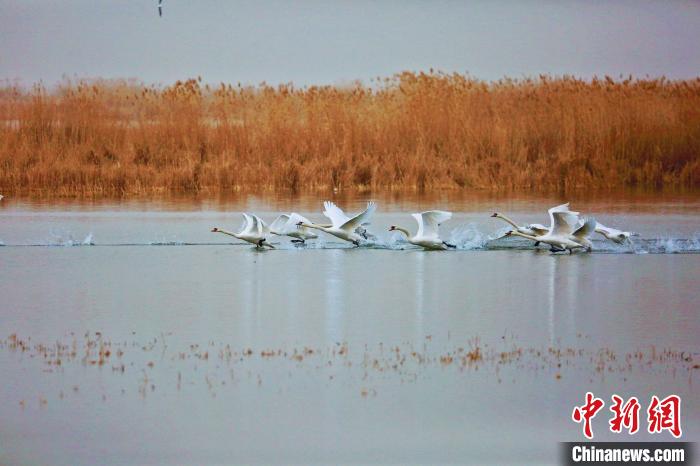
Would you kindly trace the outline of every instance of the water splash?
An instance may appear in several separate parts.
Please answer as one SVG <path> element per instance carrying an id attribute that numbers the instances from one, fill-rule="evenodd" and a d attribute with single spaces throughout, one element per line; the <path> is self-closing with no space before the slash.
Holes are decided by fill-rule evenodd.
<path id="1" fill-rule="evenodd" d="M 83 240 L 81 244 L 81 245 L 86 246 L 90 246 L 94 245 L 93 237 L 93 233 L 91 231 Z"/>
<path id="2" fill-rule="evenodd" d="M 405 236 L 401 233 L 397 231 L 393 231 L 385 241 L 384 239 L 384 245 L 387 249 L 398 250 L 402 250 L 408 247 L 414 247 L 406 241 Z"/>
<path id="3" fill-rule="evenodd" d="M 467 250 L 484 249 L 489 241 L 493 239 L 492 237 L 480 231 L 474 223 L 470 223 L 466 225 L 459 225 L 458 227 L 451 231 L 448 242 L 457 246 L 457 249 L 462 250 Z"/>
<path id="4" fill-rule="evenodd" d="M 653 239 L 642 239 L 634 241 L 634 252 L 638 254 L 666 254 L 689 253 L 700 253 L 700 238 L 696 236 L 687 239 L 681 238 L 675 238 L 669 237 Z"/>
<path id="5" fill-rule="evenodd" d="M 616 254 L 673 254 L 700 253 L 700 239 L 696 238 L 651 238 L 647 239 L 635 239 L 630 243 L 618 244 L 608 240 L 602 239 L 592 239 L 593 247 L 593 253 Z M 545 244 L 535 247 L 533 242 L 525 239 L 513 238 L 500 238 L 487 241 L 486 250 L 530 250 L 538 248 L 548 248 Z"/>
<path id="6" fill-rule="evenodd" d="M 187 244 L 186 242 L 181 240 L 174 235 L 168 237 L 160 236 L 162 237 L 156 237 L 156 239 L 152 241 L 147 242 L 148 245 L 155 246 L 179 246 Z"/>
<path id="7" fill-rule="evenodd" d="M 92 232 L 88 233 L 82 240 L 76 238 L 71 232 L 61 231 L 50 231 L 50 238 L 44 243 L 37 244 L 44 246 L 60 246 L 64 247 L 83 246 L 90 246 L 94 245 L 93 236 Z"/>

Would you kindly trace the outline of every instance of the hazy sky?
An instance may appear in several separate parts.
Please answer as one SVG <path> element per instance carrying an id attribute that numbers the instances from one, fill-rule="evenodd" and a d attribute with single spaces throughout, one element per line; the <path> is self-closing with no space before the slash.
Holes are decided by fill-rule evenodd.
<path id="1" fill-rule="evenodd" d="M 680 78 L 700 76 L 700 2 L 680 1 L 437 1 L 312 1 L 164 0 L 164 17 L 158 18 L 155 0 L 0 0 L 0 79 L 19 79 L 25 84 L 41 79 L 50 84 L 64 77 L 135 77 L 148 82 L 165 83 L 199 75 L 208 82 L 274 83 L 292 81 L 298 84 L 337 83 L 388 75 L 403 70 L 437 70 L 467 72 L 479 78 L 519 77 L 544 73 L 582 76 L 631 74 Z"/>

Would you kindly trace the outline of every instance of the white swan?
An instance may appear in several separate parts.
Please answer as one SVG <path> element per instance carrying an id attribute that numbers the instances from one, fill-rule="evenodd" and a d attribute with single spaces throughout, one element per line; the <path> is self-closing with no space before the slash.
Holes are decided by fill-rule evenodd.
<path id="1" fill-rule="evenodd" d="M 595 230 L 596 222 L 593 217 L 585 219 L 582 225 L 574 230 L 574 225 L 578 224 L 579 216 L 578 212 L 568 211 L 568 203 L 549 209 L 550 223 L 549 231 L 543 235 L 529 235 L 515 231 L 507 232 L 506 236 L 516 235 L 532 240 L 550 244 L 552 252 L 557 252 L 567 250 L 572 253 L 573 249 L 579 248 L 588 250 L 590 252 L 592 248 L 592 244 L 588 238 Z"/>
<path id="2" fill-rule="evenodd" d="M 554 223 L 554 215 L 557 214 L 564 219 L 567 226 L 563 226 L 560 232 L 563 233 L 568 230 L 568 239 L 583 246 L 590 252 L 592 249 L 592 243 L 588 238 L 594 231 L 596 223 L 593 218 L 592 229 L 590 221 L 587 225 L 586 223 L 590 218 L 582 218 L 579 212 L 569 210 L 569 203 L 565 203 L 551 208 L 547 211 L 550 217 L 550 225 Z M 551 226 L 548 231 L 552 230 Z"/>
<path id="3" fill-rule="evenodd" d="M 520 226 L 503 214 L 496 212 L 491 217 L 499 218 L 513 226 L 518 233 L 531 236 L 540 236 L 548 234 L 551 229 L 539 223 L 531 223 L 524 226 Z M 583 226 L 583 220 L 579 217 L 580 213 L 569 209 L 569 202 L 551 208 L 546 212 L 549 213 L 549 223 L 553 225 L 552 213 L 559 212 L 570 214 L 566 216 L 567 222 L 573 222 L 571 230 L 573 232 L 577 228 Z M 584 238 L 585 246 L 590 246 L 589 241 Z M 571 241 L 579 241 L 579 238 L 571 237 Z M 535 246 L 539 245 L 540 241 L 535 241 Z M 510 236 L 507 232 L 503 237 Z"/>
<path id="4" fill-rule="evenodd" d="M 254 244 L 259 248 L 263 248 L 265 246 L 274 249 L 274 247 L 266 242 L 266 234 L 269 233 L 269 229 L 263 220 L 256 216 L 243 213 L 246 222 L 243 229 L 238 233 L 231 232 L 215 227 L 210 232 L 217 232 L 228 235 L 247 242 Z"/>
<path id="5" fill-rule="evenodd" d="M 502 220 L 510 224 L 515 230 L 521 233 L 534 236 L 539 235 L 543 235 L 547 233 L 549 229 L 543 225 L 539 224 L 529 224 L 522 226 L 517 225 L 515 222 L 506 216 L 500 213 L 496 212 L 491 215 L 492 218 L 497 218 Z"/>
<path id="6" fill-rule="evenodd" d="M 343 211 L 331 202 L 327 201 L 323 203 L 325 208 L 323 214 L 331 220 L 332 225 L 326 225 L 314 224 L 310 222 L 298 222 L 297 225 L 303 227 L 317 229 L 359 246 L 360 242 L 368 238 L 367 231 L 360 227 L 367 225 L 376 208 L 375 202 L 369 202 L 365 211 L 351 218 L 347 217 Z"/>
<path id="7" fill-rule="evenodd" d="M 638 236 L 638 233 L 622 231 L 614 228 L 607 227 L 600 223 L 596 222 L 595 232 L 618 244 L 622 244 L 626 241 L 631 242 L 630 237 L 633 236 Z M 558 211 L 567 211 L 578 216 L 578 212 L 573 212 L 568 209 L 570 204 L 566 203 L 559 206 L 553 207 Z M 577 228 L 582 227 L 584 222 L 580 219 L 577 223 Z M 588 248 L 591 245 L 586 236 L 584 243 Z M 579 240 L 575 238 L 571 238 L 575 241 Z"/>
<path id="8" fill-rule="evenodd" d="M 327 225 L 320 225 L 328 227 L 332 226 L 334 222 L 345 223 L 351 219 L 345 214 L 343 210 L 338 207 L 333 202 L 325 201 L 323 215 L 330 219 L 332 223 Z M 364 238 L 365 240 L 370 239 L 375 239 L 377 238 L 366 230 L 363 226 L 370 225 L 368 221 L 355 228 L 355 232 Z"/>
<path id="9" fill-rule="evenodd" d="M 632 243 L 631 242 L 630 236 L 639 236 L 638 233 L 623 231 L 613 228 L 607 227 L 599 223 L 598 223 L 596 227 L 595 232 L 614 242 L 618 244 L 622 244 L 626 242 Z"/>
<path id="10" fill-rule="evenodd" d="M 514 227 L 516 231 L 522 234 L 533 236 L 539 236 L 547 234 L 550 230 L 549 228 L 541 224 L 536 223 L 534 224 L 529 224 L 522 226 L 517 225 L 513 220 L 498 212 L 491 215 L 492 218 L 499 218 Z M 548 211 L 569 211 L 569 202 L 558 206 L 553 207 Z M 535 240 L 535 246 L 539 246 L 540 242 Z M 576 211 L 573 213 L 579 215 Z M 507 234 L 503 236 L 509 236 L 508 232 Z M 551 221 L 551 213 L 550 215 L 550 223 Z"/>
<path id="11" fill-rule="evenodd" d="M 443 250 L 450 248 L 455 248 L 457 247 L 440 239 L 438 230 L 440 225 L 452 217 L 452 212 L 433 210 L 420 213 L 415 213 L 411 214 L 418 223 L 418 229 L 415 236 L 411 236 L 410 232 L 406 229 L 401 227 L 392 225 L 388 231 L 400 231 L 405 235 L 408 242 L 426 249 Z"/>
<path id="12" fill-rule="evenodd" d="M 295 243 L 303 243 L 308 239 L 315 239 L 319 236 L 310 231 L 307 227 L 297 226 L 299 222 L 310 224 L 311 222 L 306 218 L 296 213 L 292 212 L 291 214 L 281 214 L 270 226 L 270 233 L 280 236 L 288 236 L 295 239 L 290 240 Z"/>

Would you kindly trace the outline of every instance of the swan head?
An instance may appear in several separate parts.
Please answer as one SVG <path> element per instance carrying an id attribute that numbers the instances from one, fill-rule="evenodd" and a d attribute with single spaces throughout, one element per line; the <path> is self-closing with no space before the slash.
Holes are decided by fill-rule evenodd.
<path id="1" fill-rule="evenodd" d="M 219 232 L 219 229 L 217 227 L 213 227 L 215 228 L 212 228 L 211 232 Z"/>
<path id="2" fill-rule="evenodd" d="M 494 213 L 489 217 L 496 218 L 501 216 L 501 214 L 500 213 L 496 212 Z"/>
<path id="3" fill-rule="evenodd" d="M 397 227 L 393 225 L 391 226 L 390 227 L 388 231 L 396 231 L 397 229 Z"/>
<path id="4" fill-rule="evenodd" d="M 513 230 L 511 230 L 507 231 L 504 235 L 504 237 L 508 237 L 512 235 L 513 235 Z"/>

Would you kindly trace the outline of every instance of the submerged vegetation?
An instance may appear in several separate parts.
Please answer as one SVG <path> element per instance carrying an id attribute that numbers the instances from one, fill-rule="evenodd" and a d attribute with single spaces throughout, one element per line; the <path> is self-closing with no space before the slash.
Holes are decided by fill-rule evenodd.
<path id="1" fill-rule="evenodd" d="M 392 380 L 407 384 L 422 384 L 430 373 L 436 369 L 443 371 L 442 377 L 458 377 L 461 381 L 473 377 L 490 377 L 500 384 L 507 377 L 512 384 L 524 376 L 549 377 L 556 381 L 570 377 L 591 382 L 613 376 L 620 376 L 624 382 L 638 374 L 653 374 L 692 384 L 700 366 L 689 351 L 658 349 L 654 346 L 625 353 L 617 352 L 608 347 L 588 348 L 581 346 L 523 346 L 514 338 L 504 336 L 499 343 L 488 345 L 477 336 L 439 350 L 434 347 L 431 335 L 425 336 L 423 343 L 406 342 L 386 346 L 382 341 L 375 345 L 351 346 L 346 341 L 323 347 L 295 347 L 239 348 L 227 342 L 191 343 L 187 346 L 165 343 L 170 333 L 144 341 L 111 340 L 100 332 L 87 332 L 82 336 L 72 333 L 70 337 L 43 343 L 14 333 L 0 341 L 0 352 L 21 357 L 22 362 L 35 368 L 41 367 L 43 373 L 73 374 L 71 367 L 110 369 L 103 374 L 103 384 L 109 386 L 109 375 L 121 377 L 127 374 L 139 374 L 138 379 L 132 379 L 140 396 L 144 398 L 155 392 L 157 382 L 160 392 L 188 390 L 194 385 L 206 386 L 211 396 L 240 389 L 243 384 L 261 386 L 272 380 L 276 387 L 288 389 L 286 380 L 294 376 L 322 380 L 332 391 L 355 385 L 361 397 L 376 397 L 380 388 Z M 67 395 L 62 389 L 55 398 L 46 392 L 37 399 L 40 409 L 48 404 L 47 396 L 54 401 L 63 400 Z M 105 387 L 101 385 L 85 388 L 88 396 Z M 27 408 L 27 399 L 19 399 L 18 404 L 21 409 Z M 81 388 L 73 384 L 71 396 L 77 396 Z M 576 339 L 583 343 L 589 338 L 579 334 Z M 108 401 L 104 392 L 101 400 Z"/>
<path id="2" fill-rule="evenodd" d="M 391 189 L 500 189 L 530 191 L 582 189 L 692 187 L 700 186 L 700 79 L 673 82 L 665 79 L 585 80 L 567 77 L 482 82 L 461 74 L 404 73 L 362 85 L 315 87 L 203 85 L 198 78 L 165 87 L 144 85 L 134 81 L 66 81 L 52 89 L 37 84 L 30 89 L 8 84 L 0 88 L 0 191 L 62 195 L 121 195 L 172 192 L 219 193 L 240 190 Z"/>

